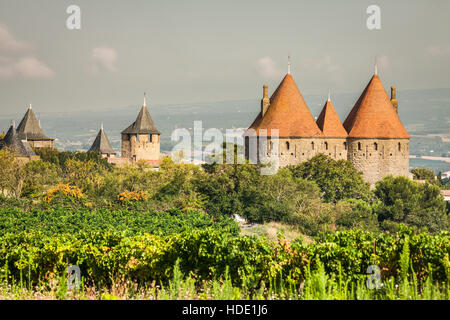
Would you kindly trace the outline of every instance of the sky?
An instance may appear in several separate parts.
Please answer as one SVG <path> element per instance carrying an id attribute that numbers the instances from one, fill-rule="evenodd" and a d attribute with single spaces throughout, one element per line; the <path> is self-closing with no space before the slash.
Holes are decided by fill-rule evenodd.
<path id="1" fill-rule="evenodd" d="M 302 94 L 323 94 L 325 98 L 330 88 L 332 93 L 361 92 L 371 77 L 376 60 L 379 74 L 386 88 L 394 84 L 400 90 L 450 87 L 450 0 L 413 1 L 355 0 L 278 1 L 228 0 L 189 1 L 109 0 L 0 0 L 0 115 L 12 114 L 24 110 L 30 102 L 38 112 L 63 112 L 111 109 L 142 104 L 143 92 L 147 92 L 147 104 L 154 105 L 181 104 L 261 98 L 263 85 L 268 83 L 271 94 L 287 71 L 287 56 L 291 55 L 291 72 Z M 81 30 L 69 30 L 65 24 L 70 15 L 65 11 L 72 4 L 81 8 Z M 367 7 L 374 4 L 380 7 L 381 30 L 368 30 L 366 23 L 368 18 Z"/>

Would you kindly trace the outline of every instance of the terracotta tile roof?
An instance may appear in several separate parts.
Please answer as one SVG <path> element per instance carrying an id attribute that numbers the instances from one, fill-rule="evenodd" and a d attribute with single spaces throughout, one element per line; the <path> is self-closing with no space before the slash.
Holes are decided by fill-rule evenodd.
<path id="1" fill-rule="evenodd" d="M 344 122 L 344 126 L 350 137 L 373 138 L 411 138 L 401 122 L 386 92 L 378 75 L 374 75 L 363 92 Z"/>
<path id="2" fill-rule="evenodd" d="M 331 101 L 327 100 L 316 122 L 318 126 L 326 137 L 342 137 L 347 138 L 347 133 L 342 124 L 339 118 Z"/>
<path id="3" fill-rule="evenodd" d="M 260 112 L 249 129 L 254 129 L 259 137 L 261 129 L 267 129 L 267 135 L 271 134 L 270 129 L 279 129 L 279 137 L 321 137 L 323 134 L 317 125 L 291 75 L 287 74 L 273 94 L 270 99 L 270 105 L 262 118 Z M 252 135 L 248 130 L 244 135 Z"/>

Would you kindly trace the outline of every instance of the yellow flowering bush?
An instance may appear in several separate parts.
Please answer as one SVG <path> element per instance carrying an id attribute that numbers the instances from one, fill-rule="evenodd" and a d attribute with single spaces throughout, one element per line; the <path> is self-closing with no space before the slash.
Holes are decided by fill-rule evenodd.
<path id="1" fill-rule="evenodd" d="M 52 200 L 60 196 L 68 196 L 73 198 L 80 199 L 84 197 L 83 193 L 81 189 L 75 186 L 72 186 L 68 184 L 58 184 L 58 185 L 49 189 L 43 199 L 45 201 L 50 203 Z"/>
<path id="2" fill-rule="evenodd" d="M 119 194 L 118 195 L 118 199 L 123 203 L 130 201 L 145 201 L 148 199 L 148 195 L 146 192 L 140 191 L 131 191 L 125 190 L 125 191 Z"/>

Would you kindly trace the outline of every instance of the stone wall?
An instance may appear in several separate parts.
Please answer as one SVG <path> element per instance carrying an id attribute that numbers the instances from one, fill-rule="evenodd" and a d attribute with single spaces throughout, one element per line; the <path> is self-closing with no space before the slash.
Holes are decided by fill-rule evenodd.
<path id="1" fill-rule="evenodd" d="M 391 174 L 395 176 L 401 175 L 405 176 L 409 176 L 409 139 L 352 139 L 348 138 L 348 158 L 353 164 L 357 170 L 362 172 L 365 180 L 373 185 L 387 175 Z"/>
<path id="2" fill-rule="evenodd" d="M 306 161 L 310 159 L 319 153 L 323 153 L 336 160 L 343 159 L 347 159 L 346 142 L 346 138 L 281 138 L 277 140 L 272 140 L 269 138 L 263 146 L 262 154 L 266 156 L 277 155 L 279 156 L 279 166 L 294 165 Z M 246 140 L 246 159 L 249 159 L 249 142 L 257 138 L 250 138 Z M 257 162 L 261 162 L 260 156 L 258 152 Z M 260 147 L 259 142 L 263 142 L 263 140 L 258 140 L 257 148 Z"/>
<path id="3" fill-rule="evenodd" d="M 308 160 L 319 153 L 322 153 L 336 160 L 345 159 L 350 160 L 357 170 L 362 172 L 364 179 L 372 185 L 387 175 L 391 175 L 397 176 L 401 175 L 410 177 L 409 170 L 409 139 L 373 139 L 329 138 L 280 138 L 278 146 L 275 140 L 267 139 L 263 146 L 262 155 L 267 156 L 274 155 L 278 155 L 279 162 L 279 166 L 294 165 Z M 245 155 L 246 159 L 250 158 L 249 152 L 250 142 L 255 141 L 255 137 L 245 138 Z M 258 153 L 255 162 L 261 162 L 260 154 Z M 260 147 L 259 143 L 265 141 L 257 139 L 257 148 Z"/>
<path id="4" fill-rule="evenodd" d="M 144 160 L 159 160 L 160 156 L 160 136 L 156 134 L 151 134 L 151 142 L 148 134 L 144 134 L 134 135 L 122 134 L 122 158 L 130 158 L 135 161 Z"/>
<path id="5" fill-rule="evenodd" d="M 45 147 L 54 148 L 54 142 L 51 140 L 37 140 L 35 141 L 31 140 L 27 140 L 27 141 L 30 145 L 31 146 L 35 148 L 43 148 Z"/>

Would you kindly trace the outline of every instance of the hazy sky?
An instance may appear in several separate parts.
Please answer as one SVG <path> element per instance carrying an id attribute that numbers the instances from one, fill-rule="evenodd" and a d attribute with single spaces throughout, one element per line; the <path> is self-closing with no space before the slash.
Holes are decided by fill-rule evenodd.
<path id="1" fill-rule="evenodd" d="M 282 1 L 210 0 L 206 1 L 92 0 L 0 0 L 0 114 L 10 114 L 25 109 L 30 100 L 37 110 L 44 112 L 114 108 L 141 104 L 143 91 L 147 91 L 151 104 L 171 104 L 260 98 L 263 84 L 268 83 L 270 94 L 286 72 L 287 56 L 291 55 L 293 76 L 303 94 L 327 94 L 329 88 L 334 92 L 361 92 L 373 72 L 374 60 L 378 57 L 379 73 L 386 88 L 394 84 L 400 89 L 413 89 L 450 87 L 450 1 L 392 1 L 376 0 Z M 75 4 L 81 8 L 81 30 L 67 30 L 67 6 Z M 377 4 L 381 9 L 381 30 L 367 30 L 367 6 Z"/>

